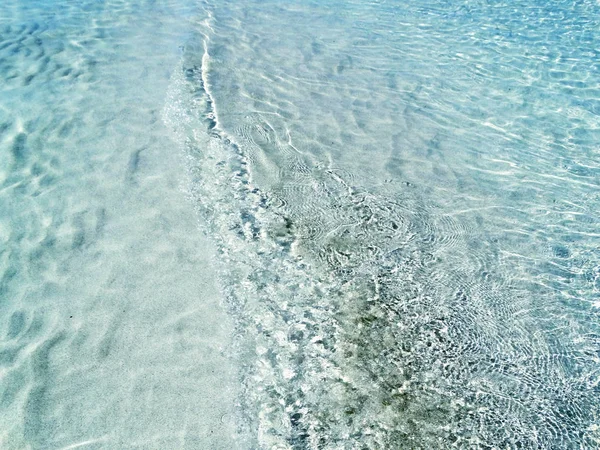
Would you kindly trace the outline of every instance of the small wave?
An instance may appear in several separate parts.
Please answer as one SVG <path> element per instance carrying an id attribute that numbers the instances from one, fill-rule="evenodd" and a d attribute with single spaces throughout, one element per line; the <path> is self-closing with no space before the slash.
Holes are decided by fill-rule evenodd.
<path id="1" fill-rule="evenodd" d="M 221 285 L 238 328 L 237 348 L 244 391 L 240 401 L 240 426 L 250 448 L 439 448 L 440 442 L 457 447 L 497 447 L 554 448 L 588 444 L 598 437 L 592 432 L 579 433 L 582 423 L 593 423 L 597 407 L 590 395 L 589 379 L 582 374 L 580 383 L 568 382 L 581 367 L 565 368 L 579 350 L 575 346 L 558 351 L 559 345 L 548 338 L 541 310 L 534 314 L 536 303 L 499 270 L 502 255 L 497 242 L 478 228 L 478 218 L 471 222 L 442 213 L 425 191 L 409 183 L 395 183 L 393 188 L 368 188 L 357 175 L 312 159 L 293 148 L 289 130 L 284 132 L 257 113 L 249 115 L 230 133 L 222 126 L 211 90 L 211 29 L 207 24 L 206 30 L 193 36 L 187 44 L 180 68 L 175 72 L 165 118 L 186 150 L 193 181 L 189 191 L 220 253 Z"/>

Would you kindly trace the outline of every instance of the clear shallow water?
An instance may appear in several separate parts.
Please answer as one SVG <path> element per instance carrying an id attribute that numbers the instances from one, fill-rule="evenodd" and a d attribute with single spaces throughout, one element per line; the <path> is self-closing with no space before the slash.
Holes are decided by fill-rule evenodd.
<path id="1" fill-rule="evenodd" d="M 448 448 L 592 448 L 598 446 L 598 191 L 599 173 L 598 8 L 597 2 L 561 3 L 512 2 L 507 4 L 424 2 L 291 2 L 260 2 L 207 2 L 206 19 L 186 48 L 183 65 L 188 102 L 183 108 L 192 122 L 186 134 L 191 164 L 198 177 L 195 187 L 200 208 L 210 219 L 227 262 L 230 297 L 249 342 L 244 399 L 249 418 L 259 430 L 258 442 L 265 448 Z M 205 135 L 194 116 L 204 116 Z"/>
<path id="2" fill-rule="evenodd" d="M 85 57 L 89 42 L 69 54 L 85 68 L 79 110 L 99 119 L 86 123 L 85 131 L 103 145 L 81 144 L 67 133 L 56 154 L 71 156 L 61 167 L 82 183 L 58 189 L 48 210 L 72 211 L 77 198 L 85 211 L 94 211 L 98 192 L 107 192 L 125 219 L 111 254 L 70 263 L 89 275 L 68 291 L 68 307 L 38 295 L 39 316 L 62 314 L 74 305 L 91 308 L 107 286 L 98 269 L 110 261 L 139 275 L 138 283 L 125 276 L 115 296 L 134 295 L 141 311 L 150 299 L 156 314 L 146 316 L 147 360 L 152 362 L 178 336 L 188 358 L 164 360 L 165 366 L 200 371 L 194 352 L 207 349 L 205 360 L 237 376 L 241 391 L 189 374 L 174 383 L 169 372 L 145 390 L 162 394 L 161 400 L 127 403 L 130 384 L 120 382 L 113 401 L 102 409 L 116 421 L 95 427 L 122 440 L 96 444 L 107 447 L 137 443 L 169 422 L 150 413 L 163 404 L 169 419 L 183 413 L 196 427 L 196 440 L 162 446 L 203 448 L 593 448 L 599 446 L 600 279 L 599 244 L 600 106 L 597 2 L 512 3 L 380 2 L 207 2 L 197 5 L 121 4 L 62 10 L 67 17 L 79 17 L 68 34 L 99 32 L 88 23 L 105 10 L 108 29 L 93 42 L 106 59 Z M 86 434 L 48 412 L 61 410 L 60 395 L 47 395 L 55 384 L 33 380 L 43 394 L 7 404 L 33 446 L 67 442 L 62 436 Z M 196 308 L 208 281 L 217 278 L 231 322 L 219 336 L 204 324 L 227 322 L 216 300 L 185 318 L 196 335 L 155 335 L 151 318 L 182 317 L 170 309 L 171 290 L 189 282 L 179 308 Z M 19 192 L 44 180 L 30 164 L 17 162 L 27 151 L 18 124 L 10 123 L 3 145 L 16 162 L 6 158 L 6 181 L 22 175 L 21 166 L 35 182 L 7 181 L 3 201 L 10 206 L 18 194 L 35 199 L 36 190 Z M 59 105 L 74 97 L 72 84 L 62 86 L 54 98 L 26 86 L 37 80 L 21 69 L 16 78 L 8 67 L 3 98 L 21 103 L 26 94 L 34 100 L 30 121 L 53 100 Z M 133 136 L 156 150 L 144 184 L 122 182 L 141 165 L 136 145 L 121 149 Z M 20 299 L 33 282 L 6 263 L 3 293 Z M 52 221 L 50 231 L 76 243 L 96 222 L 84 215 L 66 231 Z M 119 251 L 149 233 L 154 215 L 171 216 L 170 226 L 158 226 L 130 260 Z M 84 327 L 92 337 L 114 322 L 117 302 L 104 308 L 102 326 L 87 318 Z M 9 21 L 13 45 L 0 46 L 10 62 L 21 35 L 14 15 Z M 165 255 L 200 251 L 180 272 L 181 258 L 157 270 Z M 13 301 L 5 330 L 11 339 L 23 306 Z M 181 177 L 192 203 L 181 202 L 167 181 Z M 130 316 L 117 326 L 130 326 L 130 340 L 139 340 L 141 318 Z M 4 259 L 29 257 L 25 242 L 18 241 Z M 122 424 L 117 419 L 134 416 L 130 404 L 143 405 L 148 415 Z M 27 355 L 21 361 L 36 374 L 49 365 Z M 197 211 L 205 238 L 189 224 L 188 207 Z M 53 376 L 73 369 L 64 357 L 54 361 Z M 178 172 L 173 153 L 186 154 L 187 177 Z M 189 425 L 176 424 L 161 436 L 185 436 Z M 120 363 L 135 368 L 134 349 L 121 354 Z M 157 273 L 165 274 L 160 295 L 145 283 L 156 283 Z M 55 269 L 71 287 L 76 271 Z M 222 440 L 236 428 L 244 438 L 232 444 Z M 61 437 L 48 433 L 49 422 L 63 425 Z M 34 73 L 48 72 L 32 58 L 26 59 Z M 43 412 L 32 421 L 19 404 Z M 21 226 L 12 221 L 2 227 L 9 237 Z M 219 421 L 230 425 L 213 438 L 209 435 Z M 219 357 L 215 347 L 228 349 L 236 361 Z M 85 411 L 90 403 L 90 389 L 81 391 Z M 106 362 L 100 363 L 87 373 L 106 373 Z M 197 402 L 180 396 L 191 385 Z M 102 170 L 90 170 L 89 161 L 100 161 Z M 227 391 L 207 409 L 201 405 Z M 32 334 L 30 342 L 53 342 Z M 72 245 L 59 258 L 73 258 Z M 179 216 L 169 212 L 173 204 L 180 205 Z M 43 85 L 53 86 L 54 74 Z"/>
<path id="3" fill-rule="evenodd" d="M 160 118 L 171 75 L 182 54 L 179 48 L 185 36 L 180 27 L 189 15 L 190 7 L 176 1 L 159 5 L 148 2 L 0 2 L 0 449 L 125 448 L 234 448 L 236 376 L 228 344 L 233 326 L 222 308 L 211 259 L 214 247 L 198 230 L 197 217 L 185 193 L 187 182 L 181 151 Z"/>

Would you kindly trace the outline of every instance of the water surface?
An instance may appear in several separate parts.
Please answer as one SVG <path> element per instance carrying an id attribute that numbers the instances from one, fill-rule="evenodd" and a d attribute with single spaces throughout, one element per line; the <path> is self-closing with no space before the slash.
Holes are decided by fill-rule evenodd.
<path id="1" fill-rule="evenodd" d="M 600 151 L 599 3 L 592 1 L 447 2 L 438 0 L 318 2 L 308 1 L 128 2 L 4 5 L 0 45 L 2 170 L 1 206 L 3 326 L 2 356 L 6 447 L 60 448 L 70 445 L 157 448 L 373 449 L 388 448 L 594 448 L 600 446 L 600 233 Z"/>

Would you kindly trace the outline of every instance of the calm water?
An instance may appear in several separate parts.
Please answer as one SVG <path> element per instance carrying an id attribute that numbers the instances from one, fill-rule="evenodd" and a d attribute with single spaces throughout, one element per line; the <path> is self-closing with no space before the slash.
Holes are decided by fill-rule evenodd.
<path id="1" fill-rule="evenodd" d="M 250 449 L 593 448 L 600 447 L 600 124 L 600 2 L 453 2 L 417 0 L 403 2 L 219 1 L 9 2 L 0 5 L 0 233 L 1 243 L 0 437 L 3 448 L 246 448 Z"/>

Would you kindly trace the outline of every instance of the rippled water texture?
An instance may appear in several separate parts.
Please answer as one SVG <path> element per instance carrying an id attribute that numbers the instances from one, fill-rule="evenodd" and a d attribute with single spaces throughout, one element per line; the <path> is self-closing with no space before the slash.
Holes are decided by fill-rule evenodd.
<path id="1" fill-rule="evenodd" d="M 228 271 L 224 278 L 248 347 L 243 400 L 248 418 L 259 430 L 258 442 L 262 448 L 588 448 L 599 446 L 599 264 L 600 102 L 598 50 L 600 6 L 595 2 L 416 2 L 207 2 L 205 19 L 187 44 L 172 110 L 188 152 L 199 210 L 210 220 Z"/>
<path id="2" fill-rule="evenodd" d="M 436 0 L 345 2 L 237 0 L 162 3 L 126 0 L 110 3 L 0 5 L 0 134 L 1 342 L 0 435 L 7 448 L 57 448 L 80 445 L 102 448 L 426 449 L 431 448 L 596 448 L 600 446 L 600 57 L 600 4 L 595 1 L 448 2 Z"/>
<path id="3" fill-rule="evenodd" d="M 212 244 L 198 231 L 196 215 L 181 189 L 187 182 L 179 148 L 160 119 L 171 74 L 182 55 L 179 47 L 185 40 L 185 24 L 192 8 L 174 1 L 160 5 L 142 1 L 1 1 L 0 6 L 0 449 L 126 448 L 161 449 L 234 448 L 235 370 L 229 369 L 228 318 L 219 307 L 219 295 L 211 262 Z"/>

